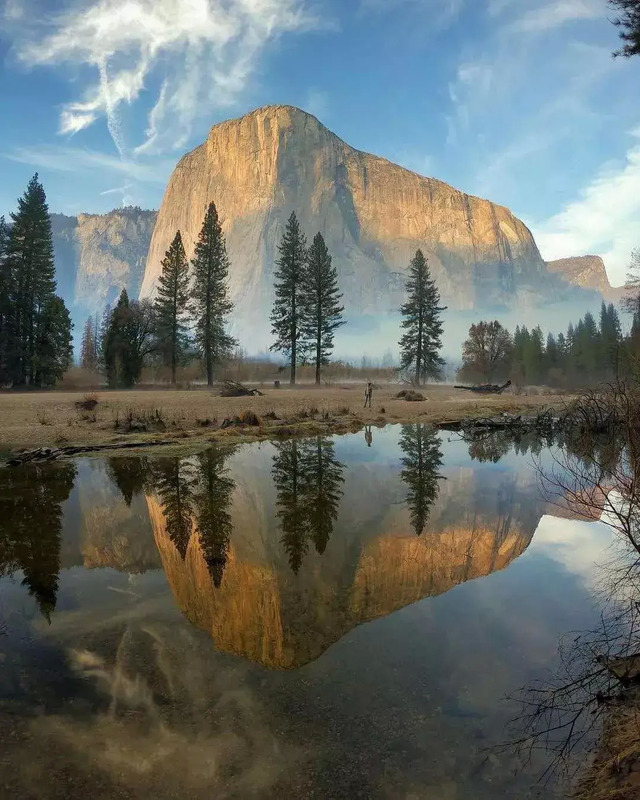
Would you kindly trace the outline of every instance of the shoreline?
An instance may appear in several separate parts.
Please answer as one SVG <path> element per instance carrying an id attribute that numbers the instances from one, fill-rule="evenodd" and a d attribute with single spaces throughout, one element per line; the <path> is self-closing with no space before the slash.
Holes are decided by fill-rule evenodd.
<path id="1" fill-rule="evenodd" d="M 88 395 L 80 392 L 0 393 L 0 453 L 4 459 L 20 451 L 42 448 L 86 447 L 134 443 L 138 449 L 144 441 L 157 448 L 160 440 L 172 441 L 170 447 L 205 444 L 210 441 L 256 441 L 297 436 L 330 435 L 361 431 L 367 425 L 381 427 L 388 424 L 441 423 L 458 419 L 498 415 L 504 412 L 512 414 L 535 414 L 543 408 L 562 409 L 570 399 L 571 395 L 519 394 L 464 396 L 449 386 L 429 386 L 421 390 L 425 401 L 409 402 L 395 396 L 402 387 L 397 384 L 376 388 L 372 410 L 363 408 L 362 387 L 357 385 L 326 387 L 305 386 L 267 390 L 260 396 L 226 398 L 207 390 L 158 390 L 104 391 L 91 394 L 96 401 L 94 409 L 85 409 L 77 407 Z"/>

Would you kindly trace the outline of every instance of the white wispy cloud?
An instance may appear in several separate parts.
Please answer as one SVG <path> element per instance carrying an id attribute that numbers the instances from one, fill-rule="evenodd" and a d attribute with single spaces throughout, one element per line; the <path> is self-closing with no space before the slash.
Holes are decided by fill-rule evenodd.
<path id="1" fill-rule="evenodd" d="M 539 225 L 533 225 L 533 231 L 543 257 L 547 260 L 590 253 L 602 256 L 613 284 L 623 284 L 632 249 L 640 246 L 640 231 L 638 227 L 640 216 L 640 127 L 632 133 L 635 141 L 627 153 L 623 164 L 609 164 L 604 166 L 574 200 L 558 213 Z"/>
<path id="2" fill-rule="evenodd" d="M 113 173 L 121 174 L 134 181 L 151 184 L 164 185 L 174 166 L 173 159 L 156 159 L 150 164 L 103 153 L 95 150 L 65 146 L 50 145 L 39 147 L 19 147 L 3 154 L 5 158 L 20 163 L 28 164 L 37 168 L 72 173 L 94 172 L 101 171 L 113 175 Z"/>
<path id="3" fill-rule="evenodd" d="M 491 0 L 488 9 L 490 16 L 498 17 L 506 14 L 514 14 L 506 27 L 510 33 L 542 33 L 559 27 L 571 22 L 601 18 L 606 16 L 603 0 Z"/>
<path id="4" fill-rule="evenodd" d="M 283 33 L 307 30 L 320 24 L 301 0 L 90 0 L 81 5 L 76 3 L 32 28 L 23 24 L 17 29 L 15 46 L 20 59 L 29 66 L 68 64 L 92 69 L 93 78 L 76 99 L 63 107 L 60 118 L 60 133 L 75 134 L 105 116 L 115 145 L 122 155 L 127 151 L 121 114 L 158 84 L 144 139 L 134 150 L 139 153 L 166 152 L 184 147 L 199 116 L 211 115 L 212 110 L 232 104 L 246 87 L 266 46 Z"/>

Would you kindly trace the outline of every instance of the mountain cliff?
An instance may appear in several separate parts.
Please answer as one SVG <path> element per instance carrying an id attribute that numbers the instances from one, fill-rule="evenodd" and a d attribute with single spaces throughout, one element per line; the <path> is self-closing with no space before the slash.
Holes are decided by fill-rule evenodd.
<path id="1" fill-rule="evenodd" d="M 624 295 L 624 287 L 612 287 L 609 280 L 603 259 L 595 254 L 577 257 L 572 257 L 546 262 L 547 269 L 554 275 L 559 277 L 565 282 L 574 286 L 597 292 L 608 302 L 618 303 Z"/>
<path id="2" fill-rule="evenodd" d="M 156 212 L 130 207 L 114 210 L 106 214 L 81 214 L 76 217 L 55 214 L 51 215 L 58 290 L 75 313 L 85 315 L 102 312 L 107 303 L 114 303 L 123 287 L 134 297 L 138 295 L 141 285 L 152 233 L 156 218 Z"/>
<path id="3" fill-rule="evenodd" d="M 257 317 L 267 319 L 271 304 L 274 260 L 287 217 L 295 210 L 308 237 L 321 230 L 334 257 L 347 309 L 352 317 L 378 315 L 397 310 L 403 299 L 407 265 L 418 247 L 424 249 L 444 300 L 452 309 L 514 308 L 534 305 L 549 293 L 547 270 L 529 229 L 507 209 L 457 190 L 439 180 L 423 177 L 379 157 L 353 149 L 309 114 L 290 106 L 270 106 L 213 127 L 206 141 L 181 159 L 171 177 L 157 217 L 140 295 L 153 296 L 160 270 L 160 263 L 177 229 L 181 230 L 187 254 L 191 258 L 208 202 L 215 201 L 221 218 L 231 260 L 230 289 L 241 328 L 255 328 Z"/>

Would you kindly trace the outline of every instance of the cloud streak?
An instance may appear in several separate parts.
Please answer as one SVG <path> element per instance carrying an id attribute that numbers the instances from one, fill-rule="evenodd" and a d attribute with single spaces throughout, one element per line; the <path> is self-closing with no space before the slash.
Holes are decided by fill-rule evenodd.
<path id="1" fill-rule="evenodd" d="M 544 258 L 548 260 L 589 253 L 602 255 L 613 284 L 623 284 L 632 249 L 640 245 L 637 220 L 640 216 L 640 127 L 633 134 L 636 143 L 627 151 L 624 165 L 604 165 L 582 192 L 561 211 L 542 224 L 533 226 L 536 239 Z"/>
<path id="2" fill-rule="evenodd" d="M 134 150 L 138 153 L 159 153 L 184 148 L 198 116 L 210 114 L 213 109 L 232 105 L 246 87 L 266 46 L 284 33 L 317 28 L 318 22 L 300 0 L 99 0 L 75 5 L 49 20 L 48 25 L 31 30 L 16 45 L 19 58 L 29 66 L 66 64 L 91 70 L 93 77 L 81 96 L 63 106 L 58 130 L 63 134 L 76 134 L 104 116 L 114 143 L 122 156 L 127 152 L 122 113 L 150 91 L 154 97 L 144 138 Z"/>

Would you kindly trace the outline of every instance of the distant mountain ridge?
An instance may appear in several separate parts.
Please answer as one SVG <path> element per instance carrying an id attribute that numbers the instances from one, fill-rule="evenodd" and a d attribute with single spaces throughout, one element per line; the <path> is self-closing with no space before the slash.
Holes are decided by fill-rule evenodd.
<path id="1" fill-rule="evenodd" d="M 579 287 L 596 291 L 607 301 L 616 304 L 624 297 L 624 286 L 618 287 L 611 286 L 603 259 L 595 254 L 560 259 L 546 262 L 546 266 L 551 273 L 561 277 L 566 283 Z"/>
<path id="2" fill-rule="evenodd" d="M 124 287 L 134 299 L 139 295 L 151 237 L 158 212 L 134 207 L 125 207 L 102 214 L 80 214 L 76 217 L 59 214 L 51 214 L 52 228 L 58 290 L 74 313 L 77 322 L 83 317 L 96 313 L 101 314 L 107 302 L 113 304 Z"/>

